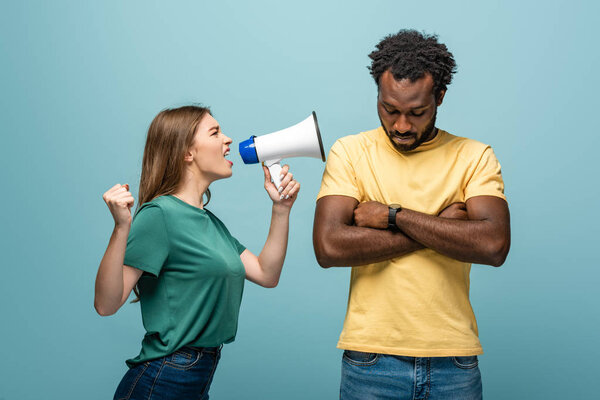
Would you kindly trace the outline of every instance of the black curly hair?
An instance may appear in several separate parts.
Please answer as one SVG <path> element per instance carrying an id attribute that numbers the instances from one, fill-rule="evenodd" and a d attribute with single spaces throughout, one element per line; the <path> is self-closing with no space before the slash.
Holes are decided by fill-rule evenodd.
<path id="1" fill-rule="evenodd" d="M 445 91 L 451 82 L 453 75 L 456 71 L 456 64 L 452 53 L 448 51 L 446 45 L 439 43 L 437 35 L 429 35 L 413 30 L 400 30 L 397 34 L 385 36 L 376 46 L 377 49 L 368 55 L 372 60 L 371 66 L 367 67 L 379 88 L 380 77 L 385 71 L 390 70 L 396 80 L 408 79 L 413 82 L 421 78 L 427 73 L 431 74 L 434 82 L 434 94 L 437 99 L 441 91 Z"/>

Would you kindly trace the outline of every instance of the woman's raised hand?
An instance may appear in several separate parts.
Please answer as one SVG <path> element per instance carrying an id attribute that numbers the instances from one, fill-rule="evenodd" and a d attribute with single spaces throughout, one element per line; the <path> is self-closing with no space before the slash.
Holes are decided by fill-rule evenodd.
<path id="1" fill-rule="evenodd" d="M 281 171 L 281 177 L 282 175 L 280 190 L 277 189 L 271 180 L 271 176 L 268 168 L 263 165 L 263 168 L 265 179 L 264 187 L 274 204 L 280 204 L 284 206 L 291 207 L 295 200 L 300 189 L 300 183 L 293 179 L 293 174 L 289 172 L 289 165 L 284 165 Z"/>
<path id="2" fill-rule="evenodd" d="M 107 205 L 115 221 L 115 225 L 119 226 L 130 225 L 132 218 L 130 210 L 134 203 L 134 199 L 132 195 L 129 191 L 129 185 L 117 184 L 104 193 L 103 198 Z"/>

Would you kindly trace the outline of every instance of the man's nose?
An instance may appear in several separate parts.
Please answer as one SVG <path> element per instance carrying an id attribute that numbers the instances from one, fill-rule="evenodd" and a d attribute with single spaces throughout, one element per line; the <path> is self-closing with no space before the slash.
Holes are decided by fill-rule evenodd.
<path id="1" fill-rule="evenodd" d="M 400 115 L 395 121 L 392 127 L 394 130 L 400 133 L 405 133 L 411 130 L 411 124 L 408 119 L 405 115 Z"/>

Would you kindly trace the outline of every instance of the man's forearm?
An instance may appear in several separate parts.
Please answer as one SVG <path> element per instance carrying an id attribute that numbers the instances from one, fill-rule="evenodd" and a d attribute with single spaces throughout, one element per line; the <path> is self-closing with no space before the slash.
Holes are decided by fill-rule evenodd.
<path id="1" fill-rule="evenodd" d="M 317 232 L 314 237 L 314 244 L 318 262 L 322 267 L 343 266 L 357 266 L 384 261 L 410 253 L 423 248 L 423 245 L 400 232 L 376 229 L 340 224 L 319 235 Z"/>
<path id="2" fill-rule="evenodd" d="M 402 232 L 424 246 L 454 259 L 466 262 L 493 265 L 502 265 L 507 252 L 506 245 L 503 240 L 503 235 L 497 232 L 492 224 L 488 221 L 447 219 L 418 212 L 407 209 L 404 209 L 396 215 L 396 223 Z"/>

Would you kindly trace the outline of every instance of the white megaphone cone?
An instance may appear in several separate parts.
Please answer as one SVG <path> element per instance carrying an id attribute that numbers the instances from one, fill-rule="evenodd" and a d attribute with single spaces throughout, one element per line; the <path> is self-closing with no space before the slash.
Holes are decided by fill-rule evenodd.
<path id="1" fill-rule="evenodd" d="M 268 167 L 272 179 L 276 187 L 279 188 L 281 184 L 280 176 L 281 170 L 280 162 L 283 158 L 296 157 L 308 157 L 319 158 L 325 161 L 325 156 L 315 111 L 310 116 L 298 124 L 282 130 L 260 136 L 253 136 L 239 144 L 239 152 L 245 164 L 250 164 L 262 162 Z"/>

